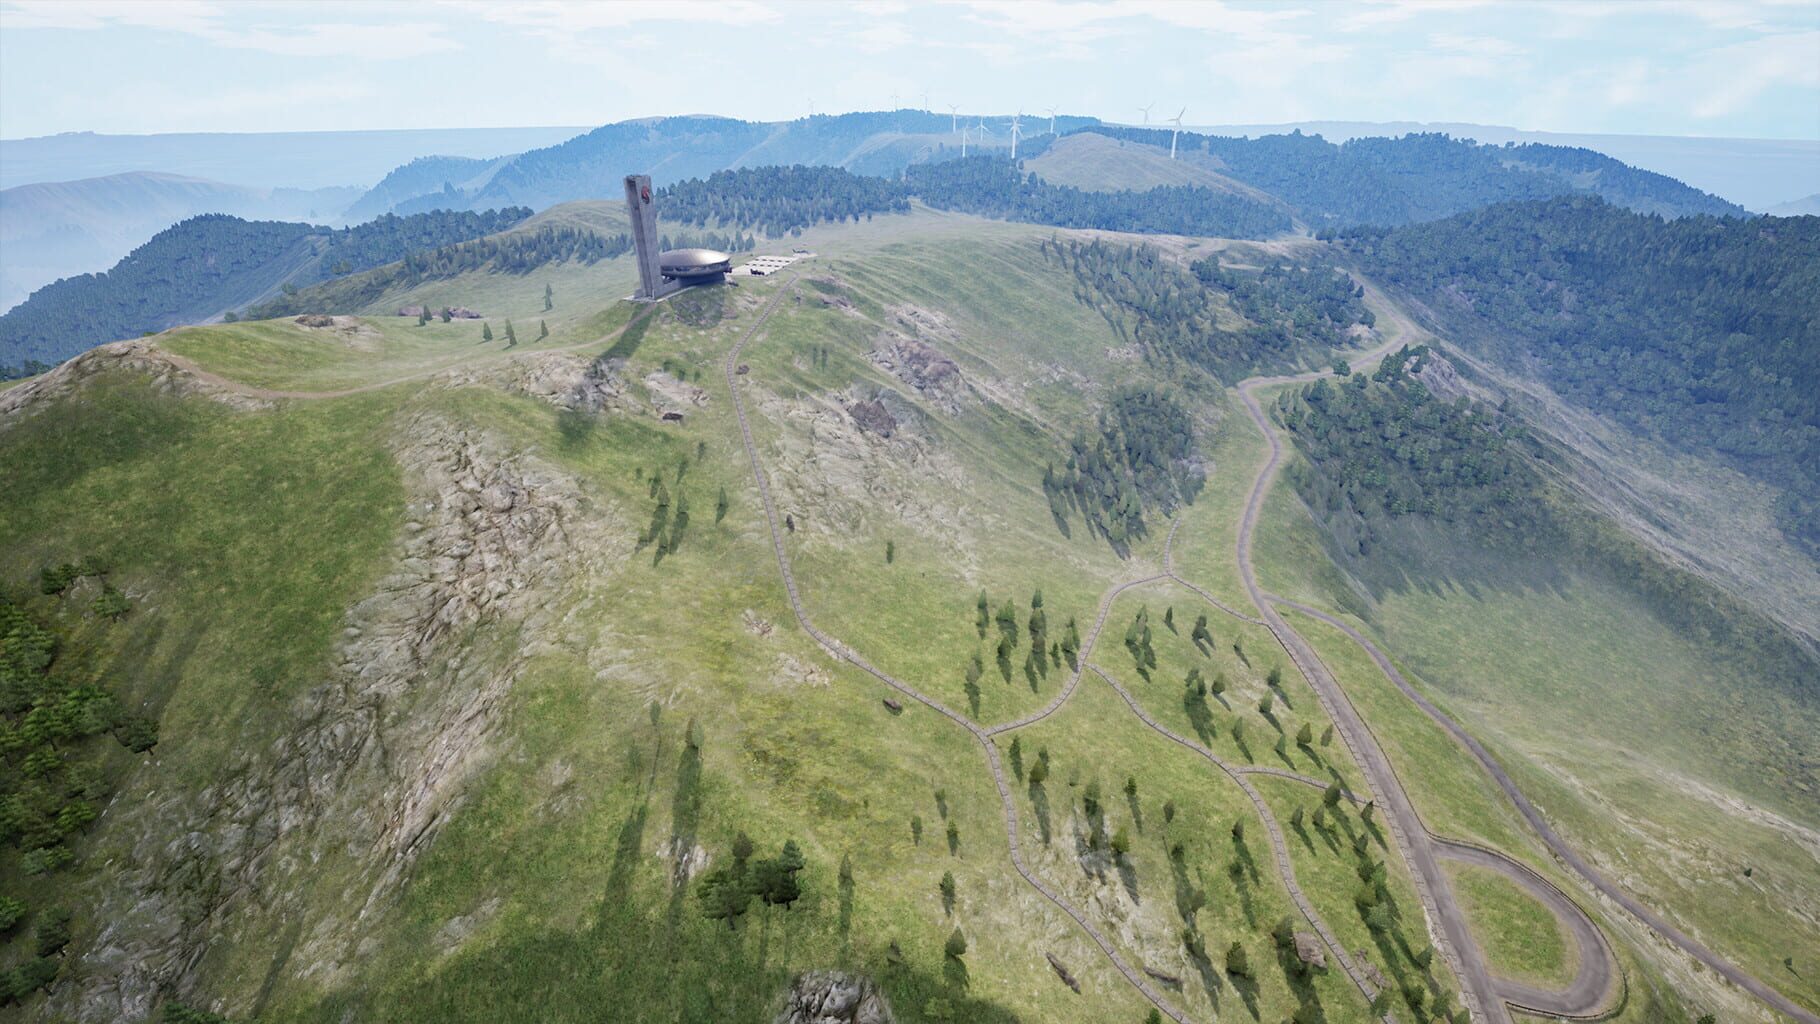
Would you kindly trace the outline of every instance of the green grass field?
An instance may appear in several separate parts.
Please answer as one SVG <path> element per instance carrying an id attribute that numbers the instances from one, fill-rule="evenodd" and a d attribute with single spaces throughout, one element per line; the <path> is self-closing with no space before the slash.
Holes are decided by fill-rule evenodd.
<path id="1" fill-rule="evenodd" d="M 1467 914 L 1475 936 L 1493 971 L 1499 976 L 1546 987 L 1564 988 L 1572 982 L 1578 954 L 1573 938 L 1559 927 L 1549 911 L 1501 873 L 1481 867 L 1447 864 L 1447 871 L 1451 885 Z"/>

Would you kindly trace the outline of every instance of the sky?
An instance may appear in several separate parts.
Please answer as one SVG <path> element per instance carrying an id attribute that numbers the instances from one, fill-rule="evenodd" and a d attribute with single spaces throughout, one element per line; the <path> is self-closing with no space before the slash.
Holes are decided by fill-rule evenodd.
<path id="1" fill-rule="evenodd" d="M 1185 125 L 1263 124 L 1310 120 L 1466 122 L 1565 132 L 1820 139 L 1820 0 L 1615 0 L 1279 2 L 1152 0 L 1101 4 L 1051 0 L 807 3 L 762 0 L 284 3 L 195 0 L 0 0 L 0 139 L 79 131 L 122 133 L 597 125 L 634 117 L 706 112 L 763 121 L 896 106 L 986 112 L 1061 110 L 1126 123 L 1184 114 Z"/>

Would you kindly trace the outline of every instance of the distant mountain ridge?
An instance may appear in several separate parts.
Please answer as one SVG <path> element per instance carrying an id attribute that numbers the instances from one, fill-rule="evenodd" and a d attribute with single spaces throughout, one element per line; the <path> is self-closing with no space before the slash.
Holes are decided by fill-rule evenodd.
<path id="1" fill-rule="evenodd" d="M 1389 226 L 1432 220 L 1495 203 L 1589 192 L 1630 209 L 1672 217 L 1689 215 L 1744 216 L 1745 209 L 1663 175 L 1642 171 L 1590 150 L 1537 145 L 1487 146 L 1435 133 L 1390 138 L 1370 137 L 1334 144 L 1320 137 L 1296 133 L 1251 139 L 1182 132 L 1174 139 L 1178 152 L 1210 156 L 1223 174 L 1263 190 L 1294 206 L 1316 230 L 1366 224 Z M 1081 130 L 1167 149 L 1172 137 L 1167 129 L 1099 127 Z"/>
<path id="2" fill-rule="evenodd" d="M 0 188 L 151 169 L 239 184 L 309 188 L 336 186 L 366 187 L 403 163 L 431 153 L 486 158 L 552 144 L 588 129 L 558 126 L 460 129 L 414 129 L 336 132 L 182 133 L 127 135 L 73 132 L 50 136 L 4 140 L 0 147 Z"/>
<path id="3" fill-rule="evenodd" d="M 74 181 L 30 184 L 0 191 L 0 247 L 6 254 L 0 265 L 0 312 L 12 308 L 36 289 L 62 278 L 111 266 L 157 232 L 177 222 L 204 213 L 223 213 L 256 220 L 305 220 L 315 223 L 342 224 L 341 211 L 361 193 L 358 189 L 338 187 L 315 189 L 255 188 L 172 174 L 140 171 Z"/>
<path id="4" fill-rule="evenodd" d="M 415 182 L 420 201 L 460 202 L 473 209 L 514 203 L 540 209 L 562 202 L 611 197 L 626 172 L 648 173 L 659 186 L 710 175 L 716 171 L 774 165 L 835 166 L 861 174 L 892 175 L 913 164 L 960 156 L 960 140 L 953 130 L 956 119 L 925 111 L 901 110 L 815 116 L 786 122 L 753 122 L 714 116 L 647 118 L 606 125 L 554 145 L 517 154 L 454 195 L 429 198 L 441 192 L 444 181 L 406 174 L 409 164 L 388 176 L 388 195 L 397 193 L 404 182 Z M 973 151 L 1002 151 L 1009 147 L 1008 133 L 995 126 L 993 137 L 971 143 Z M 1058 117 L 1058 132 L 1100 123 L 1095 118 Z"/>
<path id="5" fill-rule="evenodd" d="M 1790 197 L 1820 191 L 1820 139 L 1740 138 L 1542 131 L 1473 123 L 1396 121 L 1387 122 L 1307 121 L 1270 124 L 1191 125 L 1189 129 L 1206 135 L 1256 137 L 1297 132 L 1319 135 L 1335 143 L 1366 137 L 1395 137 L 1408 134 L 1439 133 L 1492 145 L 1531 143 L 1593 150 L 1636 167 L 1664 174 L 1757 212 L 1767 212 Z"/>

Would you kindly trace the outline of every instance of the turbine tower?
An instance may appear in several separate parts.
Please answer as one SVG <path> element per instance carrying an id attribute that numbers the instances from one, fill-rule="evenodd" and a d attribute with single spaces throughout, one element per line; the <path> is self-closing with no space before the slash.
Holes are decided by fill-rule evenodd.
<path id="1" fill-rule="evenodd" d="M 1017 146 L 1021 131 L 1021 125 L 1020 121 L 1022 114 L 1021 109 L 1016 116 L 1010 120 L 1011 149 L 1010 153 L 1012 161 L 1016 160 Z"/>
<path id="2" fill-rule="evenodd" d="M 1147 106 L 1143 106 L 1139 107 L 1143 114 L 1143 125 L 1147 126 L 1149 122 L 1148 118 L 1150 111 L 1155 106 L 1154 102 Z"/>
<path id="3" fill-rule="evenodd" d="M 951 115 L 951 133 L 959 131 L 958 120 L 958 106 L 950 103 Z"/>
<path id="4" fill-rule="evenodd" d="M 1181 120 L 1186 111 L 1184 106 L 1175 117 L 1168 121 L 1174 125 L 1171 136 L 1171 150 L 1170 157 L 1172 160 L 1176 159 L 1176 147 L 1177 137 L 1181 129 Z"/>
<path id="5" fill-rule="evenodd" d="M 1049 116 L 1049 134 L 1055 134 L 1055 122 L 1057 107 L 1051 107 L 1046 109 Z"/>
<path id="6" fill-rule="evenodd" d="M 964 127 L 959 131 L 962 137 L 962 156 L 964 159 L 967 155 L 968 129 Z"/>

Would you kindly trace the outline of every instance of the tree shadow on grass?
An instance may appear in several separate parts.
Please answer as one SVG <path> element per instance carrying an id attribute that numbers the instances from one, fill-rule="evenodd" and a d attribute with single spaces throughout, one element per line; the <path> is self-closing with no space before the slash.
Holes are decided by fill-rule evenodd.
<path id="1" fill-rule="evenodd" d="M 943 980 L 952 991 L 963 994 L 970 986 L 970 972 L 964 960 L 960 957 L 944 956 L 942 971 Z"/>
<path id="2" fill-rule="evenodd" d="M 1315 847 L 1303 821 L 1298 821 L 1291 819 L 1291 828 L 1296 833 L 1306 846 L 1310 853 L 1315 853 Z"/>
<path id="3" fill-rule="evenodd" d="M 1135 906 L 1141 904 L 1138 881 L 1134 863 L 1128 856 L 1115 856 L 1114 860 L 1121 881 L 1130 899 Z"/>
<path id="4" fill-rule="evenodd" d="M 1184 693 L 1183 705 L 1195 734 L 1203 746 L 1211 747 L 1213 737 L 1217 730 L 1211 711 L 1205 700 L 1191 690 Z"/>
<path id="5" fill-rule="evenodd" d="M 1220 1008 L 1220 1002 L 1225 986 L 1225 979 L 1222 972 L 1214 968 L 1208 957 L 1190 950 L 1187 955 L 1198 976 L 1216 1015 Z"/>
<path id="6" fill-rule="evenodd" d="M 1236 859 L 1228 864 L 1227 873 L 1233 884 L 1240 901 L 1241 909 L 1249 925 L 1255 929 L 1258 924 L 1254 898 L 1251 889 L 1251 881 L 1247 876 L 1243 861 Z"/>
<path id="7" fill-rule="evenodd" d="M 1234 989 L 1239 995 L 1247 1010 L 1254 1020 L 1260 1019 L 1259 1002 L 1259 985 L 1255 978 L 1248 976 L 1228 975 Z"/>
<path id="8" fill-rule="evenodd" d="M 1241 864 L 1248 878 L 1252 884 L 1257 884 L 1260 880 L 1260 874 L 1253 855 L 1250 850 L 1248 844 L 1244 838 L 1235 836 L 1233 840 L 1236 860 Z"/>
<path id="9" fill-rule="evenodd" d="M 1044 784 L 1033 780 L 1029 784 L 1028 791 L 1037 820 L 1041 841 L 1046 847 L 1051 841 L 1052 834 L 1049 799 Z"/>

